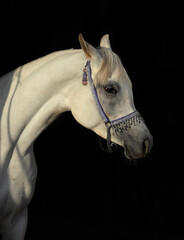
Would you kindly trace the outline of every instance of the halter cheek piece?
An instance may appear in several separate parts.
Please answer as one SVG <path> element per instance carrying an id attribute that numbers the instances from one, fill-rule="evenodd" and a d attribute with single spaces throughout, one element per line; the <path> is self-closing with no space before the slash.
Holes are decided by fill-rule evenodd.
<path id="1" fill-rule="evenodd" d="M 113 148 L 114 146 L 117 147 L 117 145 L 115 143 L 111 142 L 111 131 L 110 133 L 111 128 L 113 129 L 113 133 L 114 133 L 117 135 L 125 131 L 126 131 L 133 126 L 134 126 L 138 123 L 139 123 L 144 120 L 143 119 L 137 110 L 127 115 L 117 119 L 111 121 L 108 117 L 104 111 L 100 102 L 98 96 L 92 77 L 91 72 L 90 60 L 88 60 L 83 70 L 83 73 L 82 84 L 86 86 L 88 83 L 89 81 L 89 83 L 94 100 L 98 110 L 104 122 L 107 129 L 107 144 L 108 152 L 113 152 Z"/>

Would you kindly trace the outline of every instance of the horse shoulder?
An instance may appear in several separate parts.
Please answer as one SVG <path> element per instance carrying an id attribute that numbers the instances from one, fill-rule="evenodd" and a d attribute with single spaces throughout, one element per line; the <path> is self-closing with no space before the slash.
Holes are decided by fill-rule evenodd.
<path id="1" fill-rule="evenodd" d="M 19 150 L 14 150 L 8 169 L 9 170 L 5 173 L 3 178 L 1 182 L 0 197 L 0 210 L 2 209 L 4 211 L 0 211 L 0 220 L 5 216 L 12 212 L 15 212 L 28 206 L 29 202 L 30 202 L 34 192 L 36 179 L 37 175 L 37 168 L 32 148 L 31 146 L 30 148 L 26 153 L 24 156 L 21 156 L 18 151 Z"/>

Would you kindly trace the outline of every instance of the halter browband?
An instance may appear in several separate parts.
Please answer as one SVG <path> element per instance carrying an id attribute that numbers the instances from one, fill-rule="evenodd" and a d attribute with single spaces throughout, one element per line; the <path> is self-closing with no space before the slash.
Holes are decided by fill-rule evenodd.
<path id="1" fill-rule="evenodd" d="M 108 117 L 103 109 L 103 108 L 98 97 L 98 95 L 95 86 L 93 82 L 91 71 L 90 60 L 88 60 L 83 71 L 83 79 L 82 81 L 83 85 L 87 85 L 87 82 L 90 82 L 89 83 L 93 97 L 94 100 L 98 110 L 107 128 L 107 142 L 108 152 L 112 152 L 113 151 L 112 146 L 115 145 L 115 144 L 111 142 L 111 137 L 110 130 L 112 126 L 114 133 L 118 134 L 124 132 L 122 131 L 127 131 L 127 129 L 131 128 L 131 126 L 141 122 L 142 118 L 138 111 L 136 110 L 131 113 L 130 113 L 127 115 L 117 119 L 111 121 Z"/>

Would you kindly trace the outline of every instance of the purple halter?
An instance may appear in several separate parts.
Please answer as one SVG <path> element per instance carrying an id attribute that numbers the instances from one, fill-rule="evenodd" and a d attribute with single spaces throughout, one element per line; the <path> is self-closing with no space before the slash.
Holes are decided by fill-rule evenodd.
<path id="1" fill-rule="evenodd" d="M 93 82 L 91 71 L 90 60 L 88 60 L 83 71 L 83 79 L 82 81 L 83 85 L 87 85 L 87 83 L 88 81 L 92 92 L 93 97 L 98 110 L 107 128 L 107 142 L 108 152 L 113 152 L 112 146 L 113 148 L 114 144 L 116 147 L 116 144 L 111 142 L 111 136 L 110 129 L 112 128 L 114 133 L 118 134 L 124 132 L 122 131 L 127 131 L 127 129 L 131 128 L 131 126 L 141 122 L 141 119 L 143 122 L 143 119 L 137 110 L 127 115 L 117 119 L 111 121 L 108 117 L 103 109 L 99 99 L 98 96 L 95 86 Z"/>

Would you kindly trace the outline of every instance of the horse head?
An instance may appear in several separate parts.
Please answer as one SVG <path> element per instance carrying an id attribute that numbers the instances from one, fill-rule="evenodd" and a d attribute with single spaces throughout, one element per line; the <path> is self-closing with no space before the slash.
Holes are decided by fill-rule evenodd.
<path id="1" fill-rule="evenodd" d="M 95 48 L 84 40 L 84 39 L 80 33 L 79 38 L 80 44 L 85 56 L 87 63 L 84 69 L 83 78 L 83 87 L 81 83 L 80 97 L 81 101 L 80 109 L 77 114 L 76 118 L 82 125 L 92 130 L 97 134 L 109 142 L 109 138 L 115 143 L 123 147 L 125 155 L 128 159 L 136 159 L 144 157 L 150 152 L 153 142 L 152 137 L 143 119 L 137 111 L 134 104 L 132 88 L 132 84 L 123 66 L 119 57 L 112 51 L 108 35 L 103 36 L 100 42 L 100 47 Z"/>

